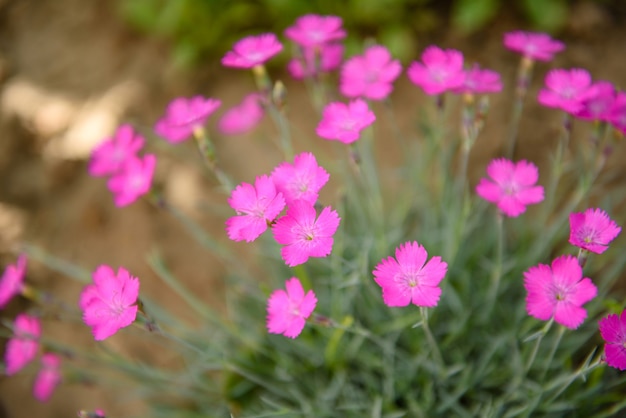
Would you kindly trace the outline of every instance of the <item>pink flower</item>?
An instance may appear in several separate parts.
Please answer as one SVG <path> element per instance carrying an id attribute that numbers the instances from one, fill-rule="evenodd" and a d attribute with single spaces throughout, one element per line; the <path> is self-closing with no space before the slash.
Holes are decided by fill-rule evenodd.
<path id="1" fill-rule="evenodd" d="M 4 307 L 14 296 L 22 292 L 27 260 L 25 255 L 20 255 L 17 260 L 15 265 L 8 265 L 0 279 L 0 309 Z"/>
<path id="2" fill-rule="evenodd" d="M 609 315 L 599 321 L 599 327 L 602 338 L 606 341 L 605 350 L 606 361 L 609 366 L 616 368 L 622 371 L 626 370 L 626 309 L 620 315 L 614 314 Z"/>
<path id="3" fill-rule="evenodd" d="M 463 68 L 463 56 L 461 52 L 451 49 L 443 50 L 436 46 L 429 46 L 421 55 L 423 63 L 417 62 L 413 62 L 408 69 L 408 77 L 414 84 L 422 88 L 427 95 L 437 95 L 449 90 L 461 87 L 465 78 L 465 74 Z"/>
<path id="4" fill-rule="evenodd" d="M 301 79 L 313 76 L 323 72 L 329 72 L 339 67 L 343 57 L 344 49 L 343 45 L 335 43 L 325 44 L 315 48 L 313 47 L 303 48 L 301 57 L 292 59 L 288 64 L 287 68 L 292 77 L 296 79 Z"/>
<path id="5" fill-rule="evenodd" d="M 130 275 L 126 269 L 120 267 L 116 275 L 111 266 L 101 265 L 93 273 L 94 284 L 86 286 L 81 293 L 79 305 L 83 313 L 83 322 L 92 328 L 92 332 L 96 341 L 101 341 L 113 335 L 120 329 L 128 326 L 133 323 L 136 318 L 138 308 L 135 304 L 138 298 L 139 290 L 139 279 Z"/>
<path id="6" fill-rule="evenodd" d="M 607 120 L 617 129 L 621 132 L 626 135 L 626 93 L 618 92 L 612 105 L 607 116 Z"/>
<path id="7" fill-rule="evenodd" d="M 264 110 L 261 103 L 262 97 L 257 93 L 253 93 L 246 96 L 239 105 L 233 107 L 227 111 L 221 118 L 218 125 L 218 129 L 224 134 L 231 135 L 242 134 L 254 128 L 262 119 L 264 115 Z"/>
<path id="8" fill-rule="evenodd" d="M 621 229 L 602 209 L 596 209 L 590 208 L 582 213 L 574 213 L 570 214 L 570 235 L 569 242 L 574 245 L 583 249 L 589 251 L 599 254 L 603 253 L 608 247 L 609 243 L 620 233 Z"/>
<path id="9" fill-rule="evenodd" d="M 583 322 L 587 315 L 586 309 L 582 309 L 582 305 L 594 298 L 597 293 L 597 288 L 589 278 L 582 278 L 582 270 L 576 258 L 570 255 L 565 255 L 555 259 L 550 266 L 542 264 L 529 268 L 524 274 L 524 286 L 527 291 L 526 306 L 528 314 L 538 319 L 546 321 L 552 318 L 558 323 L 571 329 L 575 329 Z"/>
<path id="10" fill-rule="evenodd" d="M 459 87 L 454 89 L 454 93 L 469 93 L 476 94 L 500 92 L 502 89 L 502 84 L 500 74 L 494 71 L 486 69 L 482 69 L 477 65 L 473 65 L 471 69 L 465 71 L 465 76 L 463 84 Z"/>
<path id="11" fill-rule="evenodd" d="M 195 130 L 201 128 L 205 125 L 207 118 L 219 108 L 221 104 L 220 100 L 199 96 L 195 96 L 190 98 L 179 97 L 171 101 L 168 105 L 164 116 L 159 119 L 155 125 L 154 129 L 157 134 L 173 144 L 181 142 L 192 136 Z"/>
<path id="12" fill-rule="evenodd" d="M 33 389 L 33 393 L 36 399 L 42 402 L 46 402 L 51 396 L 55 388 L 61 381 L 60 365 L 61 361 L 60 357 L 51 353 L 47 353 L 42 356 L 41 362 L 42 367 L 36 377 Z"/>
<path id="13" fill-rule="evenodd" d="M 107 184 L 108 188 L 114 195 L 114 199 L 116 207 L 124 207 L 134 202 L 141 196 L 149 192 L 151 185 L 156 163 L 156 157 L 151 154 L 147 154 L 142 158 L 136 157 L 128 160 L 121 170 L 110 178 Z"/>
<path id="14" fill-rule="evenodd" d="M 274 169 L 271 176 L 277 190 L 283 194 L 287 205 L 291 205 L 296 200 L 303 200 L 313 205 L 317 202 L 319 192 L 329 179 L 329 175 L 327 171 L 318 165 L 314 155 L 306 152 L 295 156 L 293 164 L 284 162 Z"/>
<path id="15" fill-rule="evenodd" d="M 546 87 L 539 92 L 538 101 L 543 105 L 549 107 L 562 109 L 566 112 L 574 114 L 580 111 L 583 107 L 583 102 L 593 96 L 594 92 L 591 88 L 591 78 L 588 72 L 583 69 L 573 69 L 569 70 L 559 69 L 553 69 L 547 75 L 545 79 Z"/>
<path id="16" fill-rule="evenodd" d="M 392 84 L 399 75 L 402 69 L 401 65 L 398 60 L 392 60 L 389 51 L 383 46 L 376 45 L 367 49 L 363 56 L 356 56 L 347 61 L 343 66 L 341 73 L 340 90 L 343 95 L 351 98 L 358 97 L 363 97 L 374 100 L 381 100 L 386 98 L 391 92 L 393 88 Z"/>
<path id="17" fill-rule="evenodd" d="M 593 121 L 598 120 L 607 121 L 609 118 L 611 109 L 615 99 L 615 88 L 610 82 L 604 81 L 598 81 L 592 85 L 591 89 L 592 95 L 586 99 L 582 101 L 580 110 L 574 114 L 580 119 Z"/>
<path id="18" fill-rule="evenodd" d="M 386 305 L 392 307 L 400 307 L 412 304 L 422 307 L 433 307 L 437 305 L 440 297 L 441 291 L 439 284 L 447 272 L 447 263 L 442 261 L 439 256 L 432 258 L 426 263 L 428 255 L 423 246 L 414 241 L 405 243 L 396 248 L 395 259 L 390 256 L 380 262 L 373 271 L 374 279 L 382 289 L 383 300 Z"/>
<path id="19" fill-rule="evenodd" d="M 33 316 L 26 314 L 19 314 L 14 321 L 13 328 L 14 336 L 8 341 L 5 352 L 6 374 L 13 375 L 22 369 L 36 357 L 39 346 L 38 340 L 41 335 L 41 327 L 39 319 Z"/>
<path id="20" fill-rule="evenodd" d="M 272 228 L 274 237 L 278 243 L 285 246 L 281 249 L 282 257 L 286 264 L 291 267 L 304 263 L 311 257 L 326 257 L 331 253 L 334 240 L 333 236 L 339 225 L 340 219 L 337 212 L 328 207 L 324 208 L 317 219 L 315 207 L 309 202 L 299 200 L 293 202 L 288 208 L 285 216 L 278 219 Z"/>
<path id="21" fill-rule="evenodd" d="M 515 31 L 504 34 L 504 43 L 505 47 L 512 51 L 517 52 L 530 59 L 542 61 L 548 61 L 552 59 L 555 54 L 563 50 L 565 46 L 562 42 L 553 39 L 548 35 L 544 33 L 537 33 L 521 31 Z"/>
<path id="22" fill-rule="evenodd" d="M 98 177 L 105 176 L 117 173 L 127 160 L 135 157 L 144 144 L 144 138 L 136 133 L 130 125 L 125 124 L 120 126 L 112 137 L 107 139 L 95 148 L 91 154 L 88 170 L 91 176 Z"/>
<path id="23" fill-rule="evenodd" d="M 282 334 L 290 338 L 296 338 L 302 331 L 305 325 L 305 321 L 312 313 L 317 303 L 317 299 L 314 292 L 310 289 L 305 295 L 303 287 L 299 279 L 293 277 L 285 282 L 286 292 L 282 289 L 276 290 L 269 296 L 267 307 L 267 328 L 269 333 L 276 334 Z"/>
<path id="24" fill-rule="evenodd" d="M 233 191 L 228 201 L 229 205 L 237 212 L 238 216 L 231 217 L 226 222 L 226 228 L 228 236 L 231 240 L 252 242 L 260 236 L 281 212 L 285 206 L 285 200 L 282 194 L 277 191 L 273 181 L 266 174 L 256 178 L 254 187 L 247 183 L 243 183 L 237 186 Z"/>
<path id="25" fill-rule="evenodd" d="M 275 34 L 269 33 L 253 36 L 249 36 L 240 40 L 234 44 L 232 51 L 228 51 L 221 61 L 222 65 L 227 67 L 242 68 L 250 68 L 262 64 L 282 50 L 283 46 L 278 40 Z"/>
<path id="26" fill-rule="evenodd" d="M 319 46 L 334 41 L 345 38 L 346 33 L 342 28 L 342 18 L 335 16 L 323 16 L 312 14 L 308 14 L 298 18 L 293 26 L 289 27 L 285 31 L 285 36 L 305 48 Z"/>
<path id="27" fill-rule="evenodd" d="M 533 164 L 524 160 L 516 163 L 506 159 L 502 158 L 492 160 L 487 168 L 487 173 L 491 179 L 482 178 L 476 189 L 477 194 L 484 199 L 497 205 L 500 210 L 506 215 L 510 217 L 516 217 L 525 211 L 527 205 L 539 203 L 544 200 L 544 190 L 542 186 L 534 186 L 538 179 L 538 168 Z"/>
<path id="28" fill-rule="evenodd" d="M 376 118 L 374 114 L 369 108 L 366 102 L 361 99 L 352 100 L 348 105 L 338 102 L 329 103 L 324 109 L 322 121 L 318 124 L 316 131 L 320 137 L 331 140 L 337 140 L 347 144 L 351 143 L 359 139 L 361 130 L 372 124 Z"/>

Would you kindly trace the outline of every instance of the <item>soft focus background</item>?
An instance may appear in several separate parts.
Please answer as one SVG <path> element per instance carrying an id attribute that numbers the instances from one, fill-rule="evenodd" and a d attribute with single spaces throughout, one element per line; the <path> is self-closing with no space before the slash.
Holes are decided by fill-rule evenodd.
<path id="1" fill-rule="evenodd" d="M 444 0 L 353 0 L 337 1 L 249 0 L 0 0 L 0 267 L 14 261 L 16 244 L 25 241 L 91 270 L 100 263 L 125 266 L 142 280 L 142 292 L 171 307 L 175 312 L 193 322 L 192 313 L 163 286 L 145 263 L 146 254 L 157 247 L 174 272 L 208 303 L 220 307 L 220 277 L 226 268 L 191 239 L 170 216 L 142 201 L 121 210 L 115 208 L 104 181 L 87 177 L 85 162 L 92 147 L 126 121 L 132 123 L 148 137 L 148 148 L 160 154 L 156 178 L 171 202 L 220 237 L 226 215 L 215 210 L 225 199 L 191 147 L 171 148 L 151 134 L 151 128 L 169 100 L 180 95 L 202 94 L 223 100 L 218 116 L 255 87 L 249 74 L 221 68 L 218 59 L 242 36 L 268 31 L 281 34 L 299 16 L 306 13 L 341 15 L 348 31 L 347 57 L 360 52 L 366 37 L 387 45 L 406 67 L 429 43 L 462 50 L 467 60 L 501 72 L 506 85 L 503 94 L 494 96 L 486 127 L 471 155 L 470 184 L 475 184 L 490 159 L 498 154 L 506 133 L 518 56 L 502 48 L 502 33 L 517 29 L 548 31 L 568 45 L 552 64 L 538 64 L 528 100 L 533 103 L 546 71 L 552 67 L 584 67 L 597 79 L 605 79 L 622 88 L 626 86 L 626 3 L 621 0 Z M 131 391 L 102 390 L 87 382 L 70 382 L 60 387 L 49 404 L 41 405 L 30 396 L 33 374 L 25 373 L 10 378 L 0 377 L 0 417 L 73 417 L 78 409 L 105 408 L 112 417 L 142 415 L 144 410 Z M 253 134 L 233 137 L 215 136 L 218 156 L 237 181 L 252 181 L 257 174 L 268 172 L 282 159 L 272 143 L 273 127 L 266 122 Z M 521 123 L 518 158 L 529 158 L 545 168 L 557 140 L 560 113 L 528 104 Z M 270 73 L 287 84 L 290 120 L 295 124 L 296 150 L 304 150 L 307 139 L 313 140 L 317 121 L 301 84 L 291 80 L 284 70 L 290 47 L 287 42 L 285 51 L 271 63 Z M 71 305 L 76 303 L 81 286 L 33 261 L 28 266 L 27 281 L 54 292 Z M 427 103 L 424 95 L 402 75 L 392 96 L 401 128 L 414 129 L 419 106 Z M 172 355 L 138 339 L 130 332 L 113 337 L 108 345 L 133 357 L 173 365 Z M 44 333 L 88 349 L 94 345 L 88 328 L 75 321 L 59 323 L 58 318 L 44 318 Z M 622 142 L 598 183 L 607 191 L 624 182 L 626 147 Z M 383 160 L 392 161 L 393 156 L 382 153 L 387 125 L 377 122 L 375 129 Z M 8 318 L 28 306 L 25 300 L 16 300 L 2 315 Z M 573 146 L 585 139 L 585 125 L 575 123 Z M 626 248 L 624 233 L 613 244 Z"/>

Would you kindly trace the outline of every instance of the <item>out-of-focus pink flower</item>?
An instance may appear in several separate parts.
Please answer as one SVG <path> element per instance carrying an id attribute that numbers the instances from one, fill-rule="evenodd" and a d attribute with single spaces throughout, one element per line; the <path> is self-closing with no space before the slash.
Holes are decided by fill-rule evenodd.
<path id="1" fill-rule="evenodd" d="M 494 71 L 487 69 L 482 69 L 477 65 L 473 65 L 471 69 L 465 71 L 465 76 L 463 84 L 460 87 L 453 89 L 454 93 L 464 94 L 465 93 L 479 94 L 500 92 L 502 89 L 502 84 L 500 74 Z"/>
<path id="2" fill-rule="evenodd" d="M 301 282 L 295 276 L 285 282 L 286 291 L 281 289 L 275 291 L 269 296 L 267 307 L 267 328 L 269 333 L 276 334 L 282 334 L 287 337 L 292 338 L 296 338 L 302 331 L 305 325 L 306 320 L 314 310 L 317 303 L 317 299 L 314 292 L 310 289 L 305 295 Z"/>
<path id="3" fill-rule="evenodd" d="M 530 59 L 542 61 L 550 61 L 556 53 L 560 52 L 566 47 L 563 43 L 557 40 L 552 39 L 548 34 L 520 31 L 507 32 L 504 36 L 504 43 L 505 47 Z"/>
<path id="4" fill-rule="evenodd" d="M 42 356 L 41 361 L 42 366 L 36 377 L 33 389 L 33 393 L 36 399 L 42 402 L 46 402 L 51 396 L 58 385 L 61 381 L 61 376 L 60 369 L 61 359 L 58 355 L 51 353 L 47 353 Z"/>
<path id="5" fill-rule="evenodd" d="M 191 137 L 196 129 L 202 128 L 205 124 L 208 117 L 220 107 L 222 101 L 211 98 L 205 98 L 201 96 L 195 96 L 190 98 L 179 97 L 171 101 L 168 105 L 164 116 L 159 119 L 155 125 L 154 129 L 157 134 L 171 143 L 179 143 Z"/>
<path id="6" fill-rule="evenodd" d="M 25 274 L 27 261 L 25 255 L 20 255 L 14 265 L 7 266 L 0 280 L 0 309 L 4 307 L 14 296 L 22 292 L 24 286 L 23 282 Z"/>
<path id="7" fill-rule="evenodd" d="M 476 188 L 477 194 L 484 199 L 497 205 L 500 210 L 506 215 L 512 217 L 516 217 L 525 211 L 527 205 L 539 203 L 544 200 L 544 187 L 535 185 L 538 179 L 538 168 L 533 164 L 523 160 L 516 163 L 506 159 L 502 158 L 492 160 L 486 169 L 490 179 L 482 178 Z"/>
<path id="8" fill-rule="evenodd" d="M 421 55 L 422 62 L 413 62 L 410 66 L 407 73 L 410 80 L 416 85 L 422 88 L 427 95 L 437 95 L 449 90 L 453 90 L 462 86 L 465 78 L 465 73 L 463 69 L 463 56 L 461 52 L 456 50 L 451 49 L 443 50 L 436 46 L 428 46 Z"/>
<path id="9" fill-rule="evenodd" d="M 599 254 L 603 253 L 607 249 L 610 242 L 621 232 L 621 228 L 610 218 L 606 212 L 601 209 L 588 208 L 584 213 L 571 213 L 569 218 L 570 222 L 570 233 L 569 242 L 577 247 Z"/>
<path id="10" fill-rule="evenodd" d="M 340 66 L 343 57 L 344 49 L 343 45 L 335 43 L 321 45 L 317 47 L 302 48 L 301 57 L 292 59 L 288 64 L 287 68 L 292 77 L 296 79 L 302 79 L 313 76 L 319 73 L 332 71 L 336 69 Z"/>
<path id="11" fill-rule="evenodd" d="M 97 409 L 93 412 L 82 410 L 78 412 L 78 417 L 81 418 L 106 418 L 106 415 L 103 409 Z"/>
<path id="12" fill-rule="evenodd" d="M 86 325 L 90 326 L 95 340 L 100 341 L 112 336 L 120 329 L 128 326 L 133 323 L 136 318 L 138 308 L 136 304 L 139 293 L 139 279 L 130 275 L 128 271 L 121 266 L 116 274 L 110 266 L 101 265 L 93 273 L 94 284 L 86 286 L 82 291 L 79 302 L 79 306 L 83 312 L 83 320 Z"/>
<path id="13" fill-rule="evenodd" d="M 524 274 L 524 286 L 527 291 L 526 306 L 528 314 L 538 319 L 546 321 L 552 318 L 558 323 L 570 329 L 574 329 L 581 325 L 587 315 L 586 310 L 581 306 L 597 296 L 597 288 L 589 278 L 583 278 L 582 270 L 576 258 L 570 255 L 565 255 L 555 259 L 550 266 L 542 264 L 529 268 Z"/>
<path id="14" fill-rule="evenodd" d="M 386 305 L 392 307 L 400 307 L 412 304 L 422 307 L 433 307 L 437 305 L 440 297 L 441 291 L 439 284 L 447 272 L 447 263 L 442 261 L 440 256 L 433 257 L 426 263 L 428 255 L 423 246 L 414 241 L 405 243 L 396 248 L 395 257 L 388 257 L 380 262 L 373 271 L 374 279 L 382 289 L 383 300 Z"/>
<path id="15" fill-rule="evenodd" d="M 278 219 L 272 228 L 273 236 L 279 244 L 284 245 L 281 250 L 282 257 L 286 264 L 291 267 L 304 263 L 311 257 L 326 257 L 331 253 L 334 240 L 333 237 L 340 223 L 340 219 L 336 211 L 329 207 L 324 208 L 317 219 L 314 205 L 305 201 L 299 200 L 294 202 L 288 207 L 286 215 Z"/>
<path id="16" fill-rule="evenodd" d="M 335 16 L 322 16 L 314 14 L 308 14 L 298 18 L 293 26 L 288 27 L 285 31 L 285 36 L 301 46 L 306 48 L 318 46 L 345 38 L 346 34 L 342 27 L 342 18 Z"/>
<path id="17" fill-rule="evenodd" d="M 592 96 L 582 101 L 582 108 L 574 115 L 580 119 L 593 121 L 598 120 L 607 121 L 609 117 L 612 106 L 615 99 L 615 89 L 612 83 L 605 81 L 598 81 L 591 86 Z"/>
<path id="18" fill-rule="evenodd" d="M 369 108 L 366 102 L 361 99 L 352 100 L 348 105 L 338 102 L 334 102 L 327 105 L 323 111 L 323 117 L 321 121 L 318 125 L 316 131 L 320 137 L 331 140 L 337 140 L 347 144 L 351 143 L 359 139 L 361 130 L 372 124 L 376 118 L 374 114 Z"/>
<path id="19" fill-rule="evenodd" d="M 607 120 L 617 129 L 625 135 L 626 135 L 626 93 L 622 92 L 618 92 L 615 97 L 615 99 L 608 113 Z"/>
<path id="20" fill-rule="evenodd" d="M 229 218 L 226 222 L 226 228 L 228 236 L 231 240 L 252 242 L 260 236 L 281 212 L 285 206 L 285 200 L 282 193 L 278 192 L 273 181 L 267 175 L 263 175 L 256 178 L 254 187 L 247 183 L 243 183 L 237 186 L 232 192 L 228 202 L 231 207 L 237 212 L 237 216 Z"/>
<path id="21" fill-rule="evenodd" d="M 343 95 L 350 98 L 363 97 L 374 100 L 381 100 L 386 98 L 391 92 L 393 88 L 392 84 L 399 75 L 402 69 L 402 67 L 398 60 L 392 60 L 391 55 L 384 46 L 376 45 L 368 48 L 362 56 L 357 56 L 353 57 L 344 64 L 341 71 L 340 84 L 340 90 Z"/>
<path id="22" fill-rule="evenodd" d="M 257 93 L 253 93 L 246 96 L 241 103 L 233 107 L 226 111 L 219 121 L 218 128 L 223 134 L 230 135 L 242 134 L 252 129 L 260 123 L 264 115 L 264 109 L 262 105 L 262 96 Z"/>
<path id="23" fill-rule="evenodd" d="M 39 319 L 33 316 L 26 314 L 19 314 L 14 321 L 13 328 L 14 335 L 7 343 L 5 354 L 6 374 L 13 375 L 22 369 L 36 357 L 38 351 L 39 345 L 38 341 L 41 335 L 41 325 Z"/>
<path id="24" fill-rule="evenodd" d="M 156 163 L 156 157 L 151 154 L 147 154 L 140 158 L 136 157 L 128 160 L 121 170 L 110 178 L 107 183 L 108 188 L 114 195 L 114 202 L 117 207 L 123 207 L 132 203 L 144 194 L 148 193 L 151 187 Z"/>
<path id="25" fill-rule="evenodd" d="M 295 156 L 293 165 L 287 162 L 283 162 L 273 170 L 271 177 L 278 191 L 282 193 L 288 206 L 292 204 L 295 200 L 303 200 L 313 205 L 317 202 L 319 192 L 329 179 L 329 174 L 323 167 L 318 166 L 315 156 L 311 153 L 306 152 Z"/>
<path id="26" fill-rule="evenodd" d="M 123 165 L 127 160 L 136 157 L 138 152 L 144 145 L 144 138 L 136 133 L 131 125 L 125 124 L 120 126 L 112 137 L 105 140 L 92 151 L 88 169 L 90 176 L 99 177 L 115 174 Z"/>
<path id="27" fill-rule="evenodd" d="M 247 69 L 264 63 L 269 59 L 280 52 L 284 48 L 278 40 L 275 34 L 271 33 L 267 33 L 255 36 L 249 36 L 242 39 L 235 43 L 232 50 L 227 52 L 220 62 L 227 67 L 242 68 Z"/>
<path id="28" fill-rule="evenodd" d="M 594 95 L 594 89 L 591 88 L 591 77 L 587 70 L 575 68 L 570 70 L 560 69 L 554 69 L 549 72 L 545 79 L 545 87 L 539 92 L 538 99 L 541 104 L 548 107 L 559 108 L 571 114 L 575 114 L 583 108 L 583 102 Z"/>
<path id="29" fill-rule="evenodd" d="M 599 321 L 599 329 L 602 337 L 606 343 L 604 347 L 607 364 L 622 371 L 626 370 L 626 309 L 620 315 L 614 314 L 609 315 Z"/>

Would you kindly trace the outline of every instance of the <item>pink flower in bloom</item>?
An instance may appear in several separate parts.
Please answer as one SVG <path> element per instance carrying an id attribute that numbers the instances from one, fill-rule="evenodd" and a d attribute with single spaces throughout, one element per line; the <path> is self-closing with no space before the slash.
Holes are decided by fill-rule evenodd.
<path id="1" fill-rule="evenodd" d="M 21 292 L 23 288 L 23 283 L 26 267 L 26 255 L 20 255 L 17 260 L 15 265 L 8 265 L 0 279 L 0 309 L 4 307 L 13 297 Z"/>
<path id="2" fill-rule="evenodd" d="M 443 50 L 436 46 L 429 46 L 422 54 L 421 58 L 423 63 L 417 62 L 413 62 L 410 66 L 407 73 L 410 80 L 416 85 L 422 88 L 427 95 L 437 95 L 449 90 L 455 89 L 462 86 L 465 78 L 465 73 L 463 69 L 463 56 L 461 52 L 453 49 Z"/>
<path id="3" fill-rule="evenodd" d="M 156 157 L 150 153 L 141 158 L 136 157 L 127 161 L 120 171 L 111 177 L 107 184 L 108 188 L 114 195 L 114 199 L 116 207 L 123 207 L 132 203 L 141 196 L 149 192 L 151 185 L 156 163 Z"/>
<path id="4" fill-rule="evenodd" d="M 86 325 L 90 326 L 95 340 L 100 341 L 112 336 L 120 329 L 128 326 L 133 323 L 136 318 L 138 308 L 135 304 L 138 298 L 139 290 L 139 279 L 130 275 L 128 271 L 120 266 L 116 275 L 111 266 L 101 265 L 93 273 L 94 284 L 86 286 L 81 293 L 79 305 L 83 313 L 83 320 Z"/>
<path id="5" fill-rule="evenodd" d="M 516 163 L 506 159 L 502 158 L 492 160 L 487 168 L 487 173 L 491 179 L 482 178 L 476 188 L 477 194 L 482 198 L 497 205 L 500 210 L 506 215 L 512 217 L 516 217 L 525 211 L 527 205 L 539 203 L 544 200 L 544 190 L 542 186 L 534 186 L 538 179 L 538 168 L 533 164 L 524 160 Z"/>
<path id="6" fill-rule="evenodd" d="M 36 357 L 39 346 L 38 340 L 41 335 L 41 326 L 38 318 L 25 314 L 19 314 L 14 321 L 13 328 L 14 336 L 8 341 L 5 352 L 6 374 L 13 375 L 22 369 Z"/>
<path id="7" fill-rule="evenodd" d="M 361 96 L 373 100 L 381 100 L 386 98 L 391 92 L 393 88 L 392 84 L 399 75 L 402 69 L 401 65 L 398 60 L 392 60 L 389 51 L 383 46 L 376 45 L 367 49 L 363 56 L 356 56 L 347 61 L 343 66 L 341 71 L 340 90 L 343 95 L 352 98 Z"/>
<path id="8" fill-rule="evenodd" d="M 618 92 L 608 114 L 607 119 L 613 126 L 621 132 L 626 135 L 626 93 Z"/>
<path id="9" fill-rule="evenodd" d="M 252 242 L 260 236 L 281 212 L 285 206 L 285 200 L 282 193 L 278 192 L 273 181 L 266 174 L 256 178 L 254 187 L 247 183 L 243 183 L 237 186 L 233 191 L 228 201 L 229 205 L 237 212 L 238 216 L 231 217 L 226 222 L 226 228 L 228 236 L 231 240 Z"/>
<path id="10" fill-rule="evenodd" d="M 477 65 L 473 65 L 471 69 L 465 71 L 465 78 L 463 84 L 459 87 L 452 90 L 456 93 L 466 93 L 479 94 L 500 92 L 502 89 L 502 84 L 500 74 L 494 71 L 486 69 L 482 69 Z"/>
<path id="11" fill-rule="evenodd" d="M 41 361 L 42 367 L 36 377 L 33 389 L 33 393 L 36 399 L 42 402 L 46 402 L 51 396 L 55 388 L 61 381 L 61 375 L 60 370 L 61 358 L 54 354 L 48 353 L 43 355 Z"/>
<path id="12" fill-rule="evenodd" d="M 273 291 L 268 300 L 267 311 L 267 328 L 269 333 L 276 334 L 282 334 L 290 338 L 296 338 L 302 331 L 305 325 L 306 320 L 314 310 L 317 303 L 317 299 L 314 292 L 310 290 L 305 294 L 303 287 L 299 279 L 293 277 L 285 282 L 286 291 L 281 289 Z"/>
<path id="13" fill-rule="evenodd" d="M 347 105 L 343 103 L 337 102 L 330 103 L 324 108 L 322 121 L 318 124 L 316 131 L 320 137 L 331 140 L 337 140 L 347 144 L 351 143 L 359 139 L 361 130 L 372 124 L 376 118 L 374 114 L 369 108 L 366 102 L 360 98 L 352 101 Z"/>
<path id="14" fill-rule="evenodd" d="M 333 244 L 333 237 L 339 225 L 340 219 L 337 212 L 328 207 L 324 208 L 317 219 L 315 207 L 309 202 L 299 200 L 294 202 L 288 207 L 286 215 L 278 219 L 272 228 L 274 237 L 279 244 L 284 245 L 281 250 L 282 257 L 286 264 L 291 267 L 304 263 L 311 257 L 326 257 L 331 253 Z"/>
<path id="15" fill-rule="evenodd" d="M 606 341 L 605 350 L 606 361 L 609 366 L 616 368 L 622 371 L 626 370 L 626 310 L 619 315 L 615 314 L 609 315 L 599 321 L 599 327 L 602 338 Z"/>
<path id="16" fill-rule="evenodd" d="M 303 200 L 313 205 L 317 202 L 319 192 L 329 179 L 329 175 L 327 171 L 318 165 L 315 156 L 311 153 L 306 152 L 295 156 L 293 164 L 284 162 L 274 169 L 271 176 L 277 190 L 283 194 L 287 205 L 291 205 L 296 200 Z"/>
<path id="17" fill-rule="evenodd" d="M 175 99 L 169 103 L 166 109 L 165 115 L 156 122 L 154 129 L 157 134 L 173 144 L 181 142 L 187 139 L 193 135 L 194 130 L 202 128 L 205 124 L 208 117 L 219 108 L 221 104 L 220 100 L 198 96 L 188 98 L 181 97 Z"/>
<path id="18" fill-rule="evenodd" d="M 105 140 L 92 151 L 88 169 L 91 176 L 97 177 L 104 176 L 116 173 L 128 159 L 136 157 L 137 153 L 143 146 L 145 141 L 143 137 L 135 133 L 132 126 L 126 124 L 120 126 L 112 137 Z"/>
<path id="19" fill-rule="evenodd" d="M 515 31 L 504 34 L 504 43 L 505 47 L 512 51 L 517 52 L 530 59 L 542 61 L 550 61 L 556 53 L 561 52 L 565 47 L 563 43 L 553 39 L 548 35 L 544 33 L 537 33 L 521 31 Z"/>
<path id="20" fill-rule="evenodd" d="M 588 120 L 592 121 L 597 120 L 607 121 L 609 117 L 612 106 L 615 100 L 615 89 L 612 83 L 605 81 L 599 81 L 591 86 L 592 95 L 582 102 L 582 108 L 574 115 L 577 117 L 584 120 Z"/>
<path id="21" fill-rule="evenodd" d="M 546 75 L 545 82 L 546 87 L 539 92 L 538 101 L 545 106 L 555 108 L 559 108 L 569 113 L 575 114 L 583 108 L 583 102 L 594 95 L 594 91 L 591 87 L 591 77 L 587 71 L 583 69 L 573 69 L 569 70 L 559 69 L 553 69 Z"/>
<path id="22" fill-rule="evenodd" d="M 218 129 L 224 134 L 231 135 L 242 134 L 254 128 L 262 119 L 264 115 L 264 110 L 261 102 L 263 98 L 257 93 L 252 93 L 245 97 L 240 104 L 228 110 L 221 118 L 218 125 Z"/>
<path id="23" fill-rule="evenodd" d="M 342 27 L 342 18 L 335 16 L 323 16 L 312 14 L 308 14 L 298 18 L 293 26 L 289 27 L 285 30 L 285 36 L 305 48 L 313 47 L 322 45 L 332 41 L 336 41 L 345 38 L 346 34 Z"/>
<path id="24" fill-rule="evenodd" d="M 426 263 L 428 255 L 423 246 L 414 241 L 405 243 L 396 248 L 395 257 L 388 257 L 380 262 L 373 271 L 374 279 L 382 289 L 383 300 L 386 305 L 392 307 L 400 307 L 412 304 L 422 307 L 433 307 L 437 305 L 440 297 L 441 291 L 439 284 L 447 272 L 447 263 L 442 261 L 439 256 L 432 258 Z"/>
<path id="25" fill-rule="evenodd" d="M 292 59 L 288 64 L 287 68 L 292 77 L 296 79 L 301 79 L 313 76 L 322 72 L 329 72 L 339 67 L 343 58 L 344 48 L 342 44 L 335 43 L 325 44 L 315 48 L 311 47 L 307 48 L 303 48 L 301 57 Z"/>
<path id="26" fill-rule="evenodd" d="M 589 278 L 582 278 L 582 270 L 576 258 L 570 255 L 565 255 L 555 259 L 550 266 L 542 264 L 529 268 L 524 274 L 524 286 L 527 291 L 526 306 L 528 314 L 538 319 L 546 321 L 552 318 L 558 323 L 571 329 L 575 329 L 583 322 L 587 315 L 586 309 L 582 309 L 582 305 L 594 298 L 597 293 L 597 288 Z"/>
<path id="27" fill-rule="evenodd" d="M 583 249 L 589 251 L 599 254 L 603 253 L 608 247 L 609 243 L 620 233 L 621 229 L 602 209 L 589 208 L 584 213 L 574 213 L 570 214 L 570 235 L 569 242 L 574 245 Z"/>
<path id="28" fill-rule="evenodd" d="M 222 65 L 227 67 L 242 68 L 250 68 L 262 64 L 272 57 L 280 52 L 284 48 L 278 40 L 275 34 L 269 33 L 254 36 L 249 36 L 240 40 L 234 44 L 232 51 L 228 51 L 221 61 Z"/>

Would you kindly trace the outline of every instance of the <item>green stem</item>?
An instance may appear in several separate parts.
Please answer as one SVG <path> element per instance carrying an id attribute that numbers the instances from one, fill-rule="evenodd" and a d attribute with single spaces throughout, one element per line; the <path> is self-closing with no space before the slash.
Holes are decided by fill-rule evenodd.
<path id="1" fill-rule="evenodd" d="M 230 193 L 234 188 L 233 182 L 230 178 L 217 164 L 217 159 L 214 145 L 204 129 L 198 129 L 194 131 L 194 137 L 196 144 L 205 164 L 218 180 L 226 193 Z"/>
<path id="2" fill-rule="evenodd" d="M 442 374 L 445 369 L 445 364 L 442 356 L 438 346 L 434 337 L 430 329 L 428 322 L 428 308 L 420 307 L 420 311 L 422 318 L 422 327 L 426 336 L 426 338 L 430 347 L 435 361 L 438 365 Z"/>
<path id="3" fill-rule="evenodd" d="M 522 58 L 519 65 L 515 97 L 512 114 L 507 143 L 507 150 L 506 154 L 509 159 L 513 159 L 515 152 L 515 148 L 517 140 L 520 122 L 524 106 L 524 102 L 532 77 L 533 61 L 526 58 Z"/>
<path id="4" fill-rule="evenodd" d="M 544 367 L 539 381 L 543 381 L 552 361 L 557 350 L 564 333 L 566 329 L 564 326 L 559 326 L 558 332 L 556 338 L 548 356 L 546 359 Z"/>
<path id="5" fill-rule="evenodd" d="M 495 305 L 495 302 L 497 298 L 502 274 L 503 266 L 504 238 L 503 215 L 499 210 L 496 215 L 496 220 L 497 234 L 495 264 L 492 271 L 491 286 L 488 295 L 488 307 L 485 311 L 487 315 L 491 314 Z"/>

